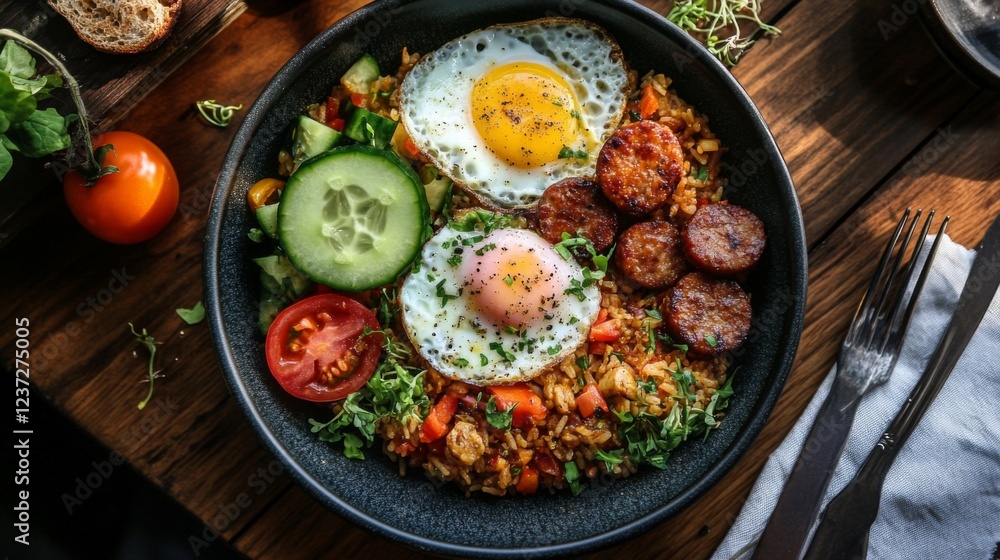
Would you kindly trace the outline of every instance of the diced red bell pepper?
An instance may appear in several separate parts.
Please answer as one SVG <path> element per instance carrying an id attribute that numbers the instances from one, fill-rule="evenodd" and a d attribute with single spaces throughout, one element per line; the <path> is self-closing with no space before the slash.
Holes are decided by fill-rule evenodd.
<path id="1" fill-rule="evenodd" d="M 576 397 L 577 409 L 584 418 L 588 418 L 592 416 L 598 408 L 608 413 L 609 408 L 604 398 L 595 384 L 591 383 L 586 385 L 580 393 Z"/>
<path id="2" fill-rule="evenodd" d="M 364 107 L 366 96 L 360 93 L 351 93 L 351 101 L 354 106 L 359 107 Z"/>
<path id="3" fill-rule="evenodd" d="M 340 118 L 339 109 L 340 99 L 331 96 L 327 98 L 325 114 L 325 124 L 330 127 L 332 123 L 336 119 Z"/>
<path id="4" fill-rule="evenodd" d="M 649 83 L 643 89 L 642 97 L 639 102 L 639 110 L 641 118 L 645 120 L 653 116 L 659 110 L 659 102 L 653 88 Z"/>
<path id="5" fill-rule="evenodd" d="M 621 337 L 621 333 L 617 319 L 602 319 L 599 313 L 598 320 L 591 328 L 588 338 L 589 341 L 596 342 L 611 342 L 616 341 Z"/>
<path id="6" fill-rule="evenodd" d="M 514 426 L 524 429 L 530 429 L 533 424 L 532 420 L 544 420 L 548 412 L 541 398 L 529 388 L 526 383 L 522 382 L 507 386 L 494 386 L 486 388 L 495 398 L 498 410 L 505 411 L 516 405 L 512 415 L 512 422 Z"/>
<path id="7" fill-rule="evenodd" d="M 448 425 L 456 411 L 458 403 L 458 398 L 447 394 L 442 396 L 421 425 L 419 431 L 419 441 L 427 443 L 437 440 L 445 435 L 448 431 Z"/>
<path id="8" fill-rule="evenodd" d="M 516 489 L 519 494 L 533 494 L 538 490 L 539 476 L 538 471 L 529 465 L 522 466 L 522 469 L 518 481 L 516 485 Z"/>
<path id="9" fill-rule="evenodd" d="M 420 152 L 418 148 L 412 141 L 408 136 L 404 142 L 404 146 L 408 154 L 414 158 L 420 155 Z"/>

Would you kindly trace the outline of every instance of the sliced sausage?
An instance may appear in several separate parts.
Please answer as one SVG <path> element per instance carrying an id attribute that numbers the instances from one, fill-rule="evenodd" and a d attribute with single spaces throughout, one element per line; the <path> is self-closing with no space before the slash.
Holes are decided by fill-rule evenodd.
<path id="1" fill-rule="evenodd" d="M 646 214 L 669 201 L 682 175 L 683 169 L 683 150 L 671 129 L 654 121 L 644 120 L 620 128 L 609 138 L 600 151 L 596 165 L 597 177 L 605 195 L 624 213 L 637 216 Z"/>
<path id="2" fill-rule="evenodd" d="M 701 272 L 695 272 L 685 276 L 669 291 L 664 301 L 662 311 L 667 332 L 674 340 L 688 345 L 690 353 L 695 356 L 708 357 L 734 350 L 744 342 L 751 324 L 751 308 L 747 295 L 735 281 L 715 279 Z"/>
<path id="3" fill-rule="evenodd" d="M 616 263 L 620 271 L 641 286 L 653 289 L 664 289 L 670 287 L 689 271 L 689 267 L 684 258 L 681 248 L 681 235 L 671 223 L 664 221 L 651 221 L 636 223 L 620 235 L 615 255 Z"/>
<path id="4" fill-rule="evenodd" d="M 767 242 L 763 224 L 759 218 L 747 209 L 730 204 L 709 204 L 698 209 L 688 223 L 683 233 L 683 247 L 685 255 L 696 267 L 714 274 L 726 276 L 737 274 L 751 269 L 758 261 Z"/>
<path id="5" fill-rule="evenodd" d="M 592 242 L 596 251 L 602 252 L 613 244 L 617 231 L 617 216 L 612 206 L 601 193 L 597 182 L 584 178 L 566 178 L 548 187 L 539 200 L 537 212 L 541 235 L 552 244 L 560 242 L 564 232 L 574 236 L 578 234 Z"/>

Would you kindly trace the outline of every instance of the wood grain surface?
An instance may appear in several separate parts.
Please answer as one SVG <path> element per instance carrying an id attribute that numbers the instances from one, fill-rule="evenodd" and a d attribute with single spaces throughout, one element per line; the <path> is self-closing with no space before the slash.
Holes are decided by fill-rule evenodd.
<path id="1" fill-rule="evenodd" d="M 318 33 L 362 3 L 355 0 L 341 3 L 310 1 L 283 8 L 251 3 L 251 9 L 206 45 L 195 62 L 184 64 L 122 120 L 119 127 L 153 138 L 173 160 L 182 184 L 181 207 L 172 224 L 152 241 L 120 248 L 93 239 L 77 226 L 63 204 L 54 204 L 0 253 L 3 325 L 22 315 L 31 319 L 35 360 L 32 381 L 47 398 L 199 518 L 220 528 L 195 535 L 209 546 L 220 537 L 254 559 L 421 557 L 419 553 L 364 532 L 326 510 L 292 482 L 254 437 L 223 382 L 206 325 L 186 326 L 172 311 L 202 299 L 201 256 L 207 209 L 214 182 L 240 114 L 229 129 L 207 128 L 191 112 L 192 101 L 211 97 L 248 105 L 280 66 Z M 952 216 L 951 237 L 966 246 L 974 245 L 1000 207 L 1000 157 L 1000 105 L 995 97 L 968 84 L 941 59 L 914 20 L 885 38 L 877 22 L 891 16 L 890 0 L 855 3 L 791 0 L 764 2 L 767 19 L 783 28 L 782 36 L 759 43 L 734 70 L 766 118 L 788 162 L 802 205 L 809 247 L 809 297 L 804 331 L 796 363 L 772 418 L 750 450 L 716 486 L 685 511 L 648 534 L 591 558 L 708 558 L 731 525 L 764 463 L 801 413 L 832 364 L 863 285 L 871 273 L 883 239 L 905 206 L 932 208 Z M 135 409 L 145 393 L 145 357 L 127 332 L 128 321 L 147 328 L 162 342 L 155 402 L 143 413 Z M 14 329 L 0 330 L 0 346 L 10 348 Z M 223 513 L 237 503 L 239 512 L 232 520 Z M 648 5 L 665 14 L 666 1 Z"/>

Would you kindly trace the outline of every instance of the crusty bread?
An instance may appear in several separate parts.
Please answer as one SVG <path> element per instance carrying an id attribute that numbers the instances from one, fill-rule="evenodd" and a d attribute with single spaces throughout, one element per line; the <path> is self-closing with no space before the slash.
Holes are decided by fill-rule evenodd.
<path id="1" fill-rule="evenodd" d="M 85 41 L 100 51 L 121 54 L 134 54 L 155 48 L 169 33 L 179 16 L 182 0 L 48 0 L 48 4 L 69 21 L 75 32 Z"/>

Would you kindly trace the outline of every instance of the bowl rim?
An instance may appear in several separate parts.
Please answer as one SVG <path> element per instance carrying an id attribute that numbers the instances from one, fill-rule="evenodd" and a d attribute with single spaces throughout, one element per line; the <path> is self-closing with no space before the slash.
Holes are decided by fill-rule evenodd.
<path id="1" fill-rule="evenodd" d="M 779 193 L 788 209 L 790 290 L 791 306 L 786 331 L 793 335 L 784 341 L 784 353 L 776 358 L 770 387 L 764 390 L 751 412 L 744 428 L 712 466 L 693 483 L 668 502 L 621 526 L 583 539 L 549 545 L 499 549 L 451 543 L 429 538 L 396 528 L 365 513 L 330 492 L 295 460 L 276 435 L 265 424 L 260 413 L 238 371 L 222 317 L 219 273 L 222 218 L 231 199 L 229 193 L 250 142 L 270 108 L 280 97 L 286 86 L 307 69 L 315 58 L 321 55 L 331 39 L 377 12 L 400 6 L 400 0 L 377 0 L 358 9 L 330 26 L 289 59 L 267 84 L 251 106 L 232 140 L 215 186 L 209 210 L 204 243 L 203 268 L 204 297 L 214 344 L 222 371 L 231 391 L 259 440 L 283 462 L 294 479 L 327 508 L 371 533 L 420 550 L 452 556 L 508 558 L 560 556 L 608 547 L 651 528 L 683 510 L 712 487 L 736 464 L 763 429 L 781 393 L 794 361 L 804 321 L 807 286 L 807 254 L 801 208 L 784 159 L 762 116 L 743 88 L 727 69 L 699 43 L 653 10 L 627 0 L 600 0 L 605 4 L 631 17 L 644 21 L 653 29 L 684 48 L 685 52 L 719 78 L 735 101 L 751 116 L 755 136 L 765 141 L 761 144 L 773 163 Z"/>

